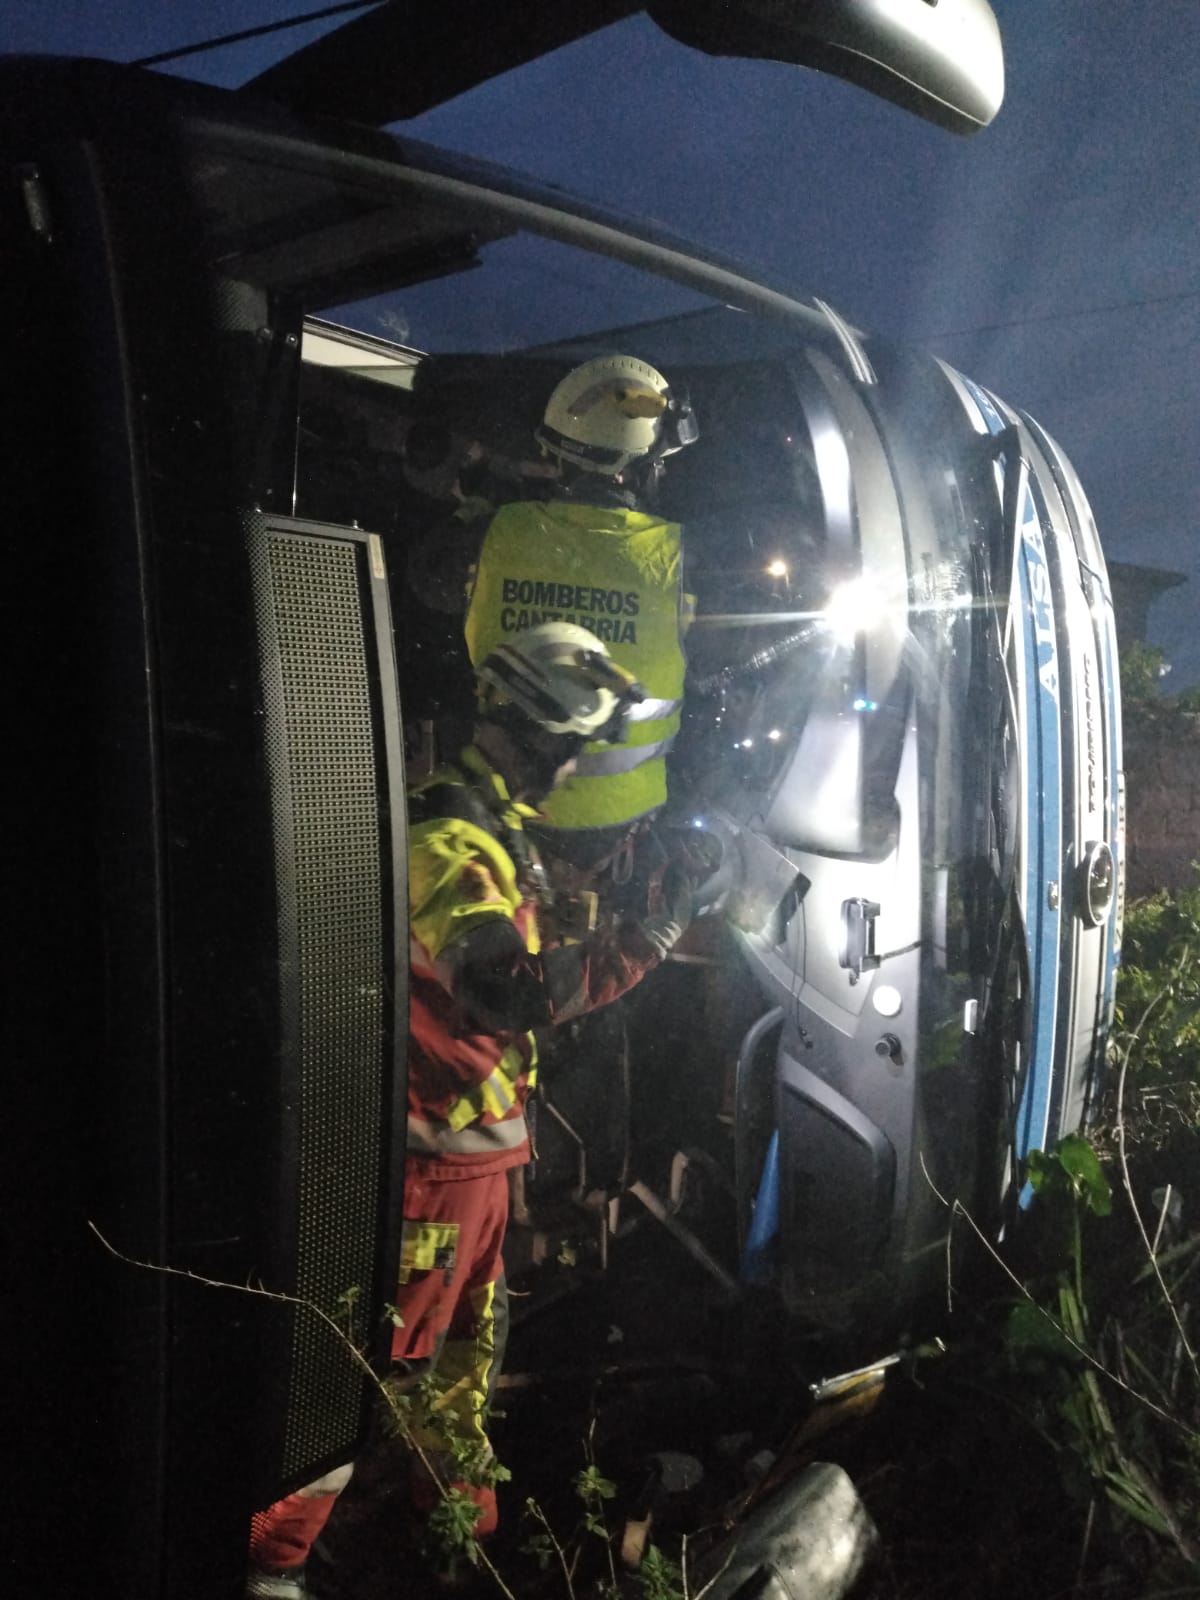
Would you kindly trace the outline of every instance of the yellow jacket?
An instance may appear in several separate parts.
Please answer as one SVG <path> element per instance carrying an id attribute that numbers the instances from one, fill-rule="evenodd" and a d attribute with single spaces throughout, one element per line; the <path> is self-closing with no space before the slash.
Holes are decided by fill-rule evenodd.
<path id="1" fill-rule="evenodd" d="M 685 669 L 681 539 L 680 525 L 631 509 L 561 502 L 515 502 L 501 507 L 492 518 L 478 557 L 466 618 L 466 640 L 472 664 L 478 666 L 491 649 L 522 629 L 549 621 L 563 620 L 588 628 L 608 645 L 615 661 L 635 675 L 646 692 L 646 700 L 632 711 L 626 740 L 622 745 L 588 744 L 578 760 L 576 776 L 552 794 L 543 809 L 549 826 L 566 830 L 607 828 L 637 820 L 664 805 L 667 795 L 665 758 L 679 728 Z"/>

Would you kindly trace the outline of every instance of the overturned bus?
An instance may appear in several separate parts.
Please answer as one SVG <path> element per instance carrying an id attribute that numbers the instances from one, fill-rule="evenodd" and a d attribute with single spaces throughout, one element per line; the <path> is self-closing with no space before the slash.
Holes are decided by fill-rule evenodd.
<path id="1" fill-rule="evenodd" d="M 564 1074 L 538 1101 L 545 1156 L 529 1183 L 530 1216 L 582 1202 L 602 1254 L 622 1244 L 625 1197 L 670 1219 L 681 1153 L 725 1184 L 735 1214 L 732 1244 L 688 1236 L 727 1285 L 776 1293 L 792 1324 L 869 1356 L 923 1328 L 955 1200 L 998 1237 L 1022 1205 L 1024 1157 L 1084 1121 L 1098 1091 L 1120 938 L 1120 742 L 1111 600 L 1095 526 L 1071 466 L 1042 427 L 938 361 L 880 345 L 822 301 L 803 301 L 701 251 L 490 167 L 271 104 L 97 62 L 5 61 L 5 370 L 22 374 L 4 495 L 11 538 L 5 636 L 20 695 L 10 709 L 13 954 L 7 1044 L 13 1077 L 14 1350 L 32 1435 L 69 1441 L 29 1461 L 20 1486 L 34 1527 L 61 1487 L 64 1451 L 91 1485 L 92 1546 L 129 1593 L 224 1593 L 239 1581 L 247 1512 L 348 1457 L 366 1426 L 362 1377 L 296 1300 L 335 1310 L 354 1289 L 368 1328 L 394 1293 L 407 1043 L 406 778 L 469 724 L 472 691 L 460 619 L 414 582 L 418 556 L 481 465 L 512 499 L 538 478 L 533 432 L 552 383 L 591 353 L 635 354 L 689 389 L 701 435 L 664 473 L 661 510 L 683 524 L 695 614 L 665 828 L 694 838 L 708 941 L 660 969 L 594 1044 L 604 1092 Z M 938 77 L 929 114 L 950 120 L 952 93 Z M 272 1302 L 213 1286 L 267 1285 Z"/>
<path id="2" fill-rule="evenodd" d="M 1087 1121 L 1101 1086 L 1119 943 L 1120 749 L 1112 606 L 1092 514 L 1072 468 L 1046 431 L 940 361 L 878 345 L 821 302 L 761 318 L 722 305 L 516 352 L 418 352 L 315 320 L 304 331 L 313 424 L 296 482 L 314 514 L 331 514 L 338 475 L 318 441 L 338 432 L 347 366 L 359 364 L 358 421 L 400 405 L 368 399 L 369 385 L 402 385 L 414 428 L 440 430 L 464 486 L 481 459 L 503 464 L 511 498 L 538 493 L 533 437 L 546 394 L 574 364 L 621 348 L 652 364 L 691 398 L 700 438 L 666 463 L 655 512 L 681 523 L 692 606 L 682 727 L 669 758 L 670 799 L 659 826 L 694 838 L 704 910 L 723 925 L 671 978 L 629 1001 L 624 1030 L 599 1020 L 591 1089 L 552 1073 L 541 1090 L 541 1148 L 532 1199 L 612 1200 L 650 1148 L 698 1151 L 705 1168 L 721 1167 L 736 1200 L 739 1281 L 774 1286 L 799 1327 L 865 1359 L 916 1333 L 940 1295 L 955 1204 L 997 1238 L 1028 1200 L 1023 1161 Z M 469 727 L 469 670 L 453 595 L 430 590 L 428 518 L 406 523 L 405 492 L 430 490 L 429 469 L 390 491 L 396 541 L 409 549 L 398 661 L 415 751 L 422 726 L 440 729 L 444 757 Z M 563 616 L 588 626 L 620 656 L 622 619 L 557 608 L 551 585 L 515 584 L 506 615 L 513 630 Z M 684 1210 L 680 1182 L 660 1162 L 634 1184 Z"/>

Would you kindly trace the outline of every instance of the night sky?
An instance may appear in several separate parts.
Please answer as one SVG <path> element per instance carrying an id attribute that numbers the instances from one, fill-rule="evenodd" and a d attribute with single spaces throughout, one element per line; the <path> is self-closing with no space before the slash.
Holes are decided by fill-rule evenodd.
<path id="1" fill-rule="evenodd" d="M 647 216 L 758 269 L 783 288 L 826 299 L 860 327 L 933 350 L 1041 420 L 1071 456 L 1089 493 L 1109 557 L 1172 568 L 1191 580 L 1156 604 L 1150 633 L 1175 665 L 1169 688 L 1200 680 L 1200 632 L 1191 619 L 1200 599 L 1200 449 L 1195 438 L 1200 405 L 1200 0 L 993 0 L 1007 50 L 1007 98 L 994 125 L 962 141 L 835 79 L 767 63 L 712 60 L 671 41 L 643 18 L 620 24 L 403 126 L 423 139 L 507 163 L 635 215 Z M 54 0 L 8 0 L 0 20 L 0 47 L 129 59 L 315 8 L 318 0 Z M 232 87 L 333 24 L 326 23 L 189 58 L 171 70 Z"/>

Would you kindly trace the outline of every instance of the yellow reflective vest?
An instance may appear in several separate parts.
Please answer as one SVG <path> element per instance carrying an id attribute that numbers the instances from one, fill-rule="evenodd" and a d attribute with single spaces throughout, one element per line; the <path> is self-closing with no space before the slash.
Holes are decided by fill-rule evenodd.
<path id="1" fill-rule="evenodd" d="M 504 781 L 475 747 L 465 749 L 457 767 L 446 767 L 410 791 L 409 868 L 410 975 L 408 1059 L 408 1150 L 429 1159 L 500 1166 L 524 1159 L 528 1136 L 521 1108 L 536 1079 L 536 1046 L 532 1032 L 490 1032 L 463 1019 L 438 963 L 445 951 L 486 921 L 501 918 L 513 923 L 531 954 L 540 951 L 535 909 L 520 878 L 517 863 L 498 835 L 503 827 L 514 838 L 535 812 L 510 798 Z"/>
<path id="2" fill-rule="evenodd" d="M 646 692 L 645 702 L 633 709 L 624 744 L 589 743 L 578 760 L 576 775 L 552 794 L 543 807 L 548 825 L 565 830 L 608 828 L 635 821 L 664 805 L 667 795 L 665 757 L 679 729 L 685 674 L 681 526 L 635 510 L 562 502 L 517 502 L 500 507 L 491 521 L 478 557 L 466 617 L 466 640 L 472 664 L 478 666 L 490 650 L 523 629 L 548 621 L 568 621 L 589 629 L 608 646 L 613 659 L 636 676 Z"/>

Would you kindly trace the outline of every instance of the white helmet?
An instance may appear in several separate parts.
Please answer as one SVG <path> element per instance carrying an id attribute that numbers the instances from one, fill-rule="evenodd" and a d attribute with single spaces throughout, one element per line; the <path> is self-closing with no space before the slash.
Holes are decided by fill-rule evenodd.
<path id="1" fill-rule="evenodd" d="M 623 735 L 623 719 L 628 707 L 644 699 L 644 692 L 631 675 L 612 661 L 604 643 L 582 626 L 563 622 L 549 622 L 521 631 L 492 650 L 478 668 L 481 710 L 514 705 L 530 720 L 552 734 L 619 741 Z"/>
<path id="2" fill-rule="evenodd" d="M 553 390 L 535 438 L 545 451 L 586 470 L 616 476 L 637 459 L 658 459 L 693 443 L 699 430 L 686 395 L 674 395 L 664 376 L 637 357 L 613 355 L 593 359 L 572 370 Z"/>

